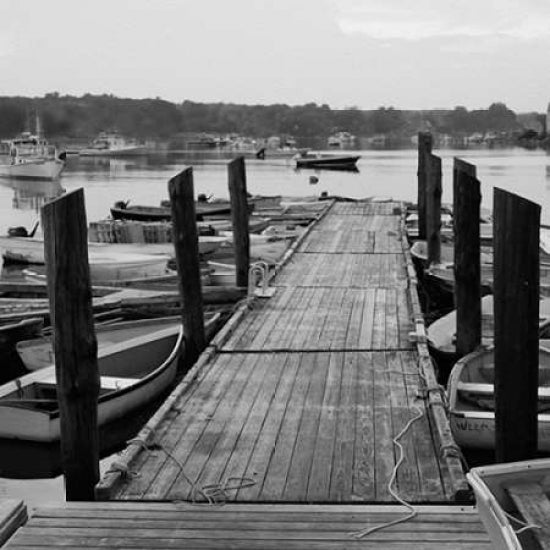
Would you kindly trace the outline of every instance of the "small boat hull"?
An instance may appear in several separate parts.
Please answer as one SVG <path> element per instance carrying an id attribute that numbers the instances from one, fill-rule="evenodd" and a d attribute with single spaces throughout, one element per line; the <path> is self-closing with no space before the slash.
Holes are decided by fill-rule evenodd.
<path id="1" fill-rule="evenodd" d="M 175 255 L 173 242 L 153 243 L 102 243 L 88 242 L 90 264 L 98 263 L 102 255 L 110 255 L 122 264 L 125 256 L 148 256 L 152 258 L 159 256 L 173 257 Z M 41 265 L 45 263 L 44 248 L 44 240 L 25 237 L 0 237 L 0 248 L 5 263 L 30 264 Z M 204 255 L 213 253 L 225 243 L 227 242 L 227 238 L 219 236 L 199 236 L 199 253 Z"/>
<path id="2" fill-rule="evenodd" d="M 57 159 L 43 160 L 29 161 L 13 164 L 0 164 L 0 177 L 16 179 L 39 180 L 55 180 L 59 178 L 65 166 L 65 162 Z"/>
<path id="3" fill-rule="evenodd" d="M 177 363 L 183 341 L 183 328 L 177 323 L 172 326 L 133 340 L 114 344 L 108 348 L 104 348 L 98 358 L 98 365 L 100 373 L 100 394 L 98 400 L 98 425 L 102 426 L 126 415 L 152 401 L 174 381 L 176 375 Z M 21 377 L 0 387 L 0 437 L 47 443 L 52 443 L 60 439 L 60 423 L 55 380 L 55 367 L 51 366 Z"/>
<path id="4" fill-rule="evenodd" d="M 453 436 L 457 444 L 462 448 L 492 450 L 495 446 L 494 378 L 494 351 L 492 348 L 471 353 L 458 361 L 451 371 L 448 383 L 449 421 Z M 539 352 L 539 382 L 538 399 L 539 403 L 538 426 L 538 444 L 540 452 L 550 452 L 550 350 L 540 347 Z"/>
<path id="5" fill-rule="evenodd" d="M 320 157 L 310 156 L 300 157 L 296 159 L 296 167 L 299 168 L 325 169 L 342 170 L 357 170 L 356 164 L 360 157 L 358 154 L 353 156 L 318 156 Z"/>

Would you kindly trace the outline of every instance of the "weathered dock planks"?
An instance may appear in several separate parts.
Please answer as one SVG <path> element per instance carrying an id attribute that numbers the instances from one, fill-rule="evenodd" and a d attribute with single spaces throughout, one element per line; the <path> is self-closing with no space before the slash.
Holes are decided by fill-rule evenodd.
<path id="1" fill-rule="evenodd" d="M 459 459 L 448 452 L 452 444 L 427 351 L 412 266 L 406 243 L 401 205 L 395 202 L 336 203 L 305 236 L 273 281 L 275 296 L 242 306 L 228 327 L 202 357 L 140 437 L 141 443 L 133 442 L 96 489 L 99 499 L 137 500 L 228 501 L 258 503 L 388 503 L 395 500 L 388 484 L 396 472 L 394 488 L 403 499 L 415 503 L 451 503 L 466 487 Z M 396 439 L 399 435 L 404 454 L 401 462 Z"/>
<path id="2" fill-rule="evenodd" d="M 5 549 L 30 550 L 58 547 L 68 550 L 86 548 L 166 549 L 179 548 L 247 550 L 257 548 L 269 550 L 289 549 L 341 550 L 355 548 L 363 550 L 375 549 L 402 550 L 410 547 L 412 540 L 417 550 L 490 550 L 492 547 L 475 511 L 471 507 L 431 506 L 417 508 L 418 515 L 409 521 L 379 530 L 360 538 L 353 536 L 364 529 L 382 525 L 403 516 L 403 508 L 398 506 L 280 505 L 253 505 L 229 504 L 220 507 L 177 503 L 104 503 L 73 503 L 65 506 L 37 509 L 27 524 L 6 545 Z"/>

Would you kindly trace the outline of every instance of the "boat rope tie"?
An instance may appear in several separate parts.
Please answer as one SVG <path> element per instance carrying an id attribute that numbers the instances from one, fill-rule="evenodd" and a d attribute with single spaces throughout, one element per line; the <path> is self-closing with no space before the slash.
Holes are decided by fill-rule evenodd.
<path id="1" fill-rule="evenodd" d="M 208 505 L 223 505 L 231 498 L 230 491 L 236 491 L 253 486 L 257 483 L 254 479 L 246 477 L 236 477 L 230 476 L 220 483 L 211 484 L 200 486 L 195 482 L 186 474 L 182 463 L 168 450 L 161 444 L 157 442 L 147 443 L 141 439 L 137 438 L 128 441 L 127 444 L 137 444 L 147 451 L 161 451 L 176 464 L 180 473 L 191 488 L 190 499 L 192 504 L 204 504 L 200 499 L 204 499 Z"/>
<path id="2" fill-rule="evenodd" d="M 405 459 L 404 449 L 399 440 L 404 436 L 414 423 L 424 416 L 424 409 L 414 404 L 413 408 L 417 413 L 412 417 L 409 420 L 403 428 L 393 439 L 393 444 L 399 449 L 399 457 L 393 468 L 388 485 L 388 491 L 394 499 L 408 509 L 409 513 L 404 516 L 388 522 L 351 533 L 350 536 L 358 539 L 363 538 L 375 532 L 410 520 L 417 516 L 418 513 L 412 505 L 399 496 L 398 492 L 393 487 L 396 481 L 397 471 Z"/>
<path id="3" fill-rule="evenodd" d="M 127 465 L 116 461 L 113 461 L 110 465 L 109 469 L 104 473 L 106 474 L 115 473 L 119 473 L 122 480 L 130 480 L 134 478 L 139 477 L 139 473 L 134 471 L 130 470 Z"/>
<path id="4" fill-rule="evenodd" d="M 439 451 L 441 459 L 452 458 L 456 458 L 460 460 L 462 464 L 466 471 L 470 469 L 469 465 L 462 451 L 458 445 L 453 442 L 452 442 L 441 445 Z"/>
<path id="5" fill-rule="evenodd" d="M 543 530 L 546 528 L 542 526 L 534 523 L 525 522 L 516 517 L 509 513 L 503 510 L 504 514 L 509 519 L 521 526 L 518 530 L 514 530 L 516 535 L 520 534 L 528 530 L 534 529 Z"/>

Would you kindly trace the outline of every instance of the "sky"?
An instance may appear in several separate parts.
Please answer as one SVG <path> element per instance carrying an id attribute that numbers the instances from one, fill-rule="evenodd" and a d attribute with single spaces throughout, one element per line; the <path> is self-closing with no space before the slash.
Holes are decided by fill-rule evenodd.
<path id="1" fill-rule="evenodd" d="M 83 0 L 0 0 L 0 95 L 40 96 L 52 92 L 79 96 L 88 93 L 137 98 L 160 98 L 173 102 L 182 101 L 296 105 L 313 102 L 337 109 L 352 107 L 371 110 L 383 106 L 404 109 L 451 109 L 459 105 L 470 109 L 486 108 L 498 100 L 517 112 L 545 112 L 550 98 L 550 0 Z"/>

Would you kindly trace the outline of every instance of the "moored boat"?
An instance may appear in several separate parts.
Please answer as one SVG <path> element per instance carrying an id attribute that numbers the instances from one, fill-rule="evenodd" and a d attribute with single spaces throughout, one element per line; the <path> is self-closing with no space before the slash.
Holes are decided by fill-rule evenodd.
<path id="1" fill-rule="evenodd" d="M 18 179 L 41 180 L 54 180 L 58 179 L 65 166 L 65 153 L 59 153 L 54 145 L 49 144 L 38 132 L 34 135 L 29 132 L 24 132 L 12 140 L 8 140 L 0 142 L 0 159 L 3 154 L 5 160 L 0 163 L 0 177 Z"/>
<path id="2" fill-rule="evenodd" d="M 176 317 L 166 317 L 155 319 L 142 319 L 95 326 L 95 331 L 98 347 L 98 357 L 102 356 L 104 350 L 115 344 L 119 344 L 143 336 L 157 332 L 168 327 L 172 327 L 179 322 Z M 26 339 L 20 339 L 15 346 L 17 352 L 25 367 L 29 371 L 34 371 L 55 365 L 55 358 L 51 336 L 38 337 L 30 334 Z"/>
<path id="3" fill-rule="evenodd" d="M 494 449 L 495 439 L 494 384 L 494 350 L 490 348 L 474 352 L 460 359 L 452 369 L 448 383 L 449 418 L 451 429 L 454 439 L 459 446 L 468 449 Z M 550 350 L 540 346 L 539 351 L 538 428 L 538 443 L 540 452 L 550 452 Z"/>
<path id="4" fill-rule="evenodd" d="M 174 245 L 170 242 L 144 243 L 122 243 L 88 242 L 90 264 L 99 263 L 107 256 L 123 261 L 130 260 L 130 256 L 150 257 L 165 256 L 167 260 L 174 255 Z M 36 264 L 40 265 L 45 263 L 44 250 L 44 242 L 42 238 L 9 236 L 0 238 L 0 250 L 5 263 Z M 198 241 L 200 254 L 206 255 L 214 252 L 227 241 L 226 237 L 213 235 L 215 236 L 199 236 Z"/>
<path id="5" fill-rule="evenodd" d="M 307 154 L 304 156 L 296 156 L 296 168 L 332 169 L 337 170 L 357 170 L 356 162 L 360 159 L 360 155 L 333 155 Z"/>
<path id="6" fill-rule="evenodd" d="M 550 459 L 545 457 L 537 459 L 474 467 L 465 475 L 474 492 L 478 512 L 493 544 L 493 548 L 501 550 L 520 550 L 528 548 L 547 548 L 549 538 L 547 526 L 550 518 L 548 514 L 550 493 Z"/>
<path id="7" fill-rule="evenodd" d="M 430 350 L 436 357 L 437 363 L 441 360 L 450 361 L 457 361 L 455 341 L 456 339 L 456 309 L 441 317 L 432 323 L 427 328 L 427 333 L 428 343 Z M 482 344 L 486 346 L 492 345 L 493 341 L 494 324 L 493 307 L 494 302 L 493 295 L 485 295 L 481 300 L 482 332 Z M 550 335 L 550 299 L 547 298 L 540 301 L 539 306 L 539 338 L 547 339 Z"/>
<path id="8" fill-rule="evenodd" d="M 98 354 L 98 365 L 100 376 L 100 391 L 98 401 L 98 422 L 100 426 L 126 415 L 152 401 L 175 380 L 178 356 L 183 342 L 183 330 L 179 322 L 135 338 L 103 347 Z M 23 376 L 0 387 L 0 437 L 49 443 L 60 440 L 60 425 L 56 383 L 55 366 L 50 366 Z"/>
<path id="9" fill-rule="evenodd" d="M 126 156 L 147 154 L 147 150 L 146 146 L 134 139 L 128 139 L 115 131 L 110 132 L 102 132 L 93 140 L 89 146 L 82 149 L 78 152 L 82 156 Z"/>

